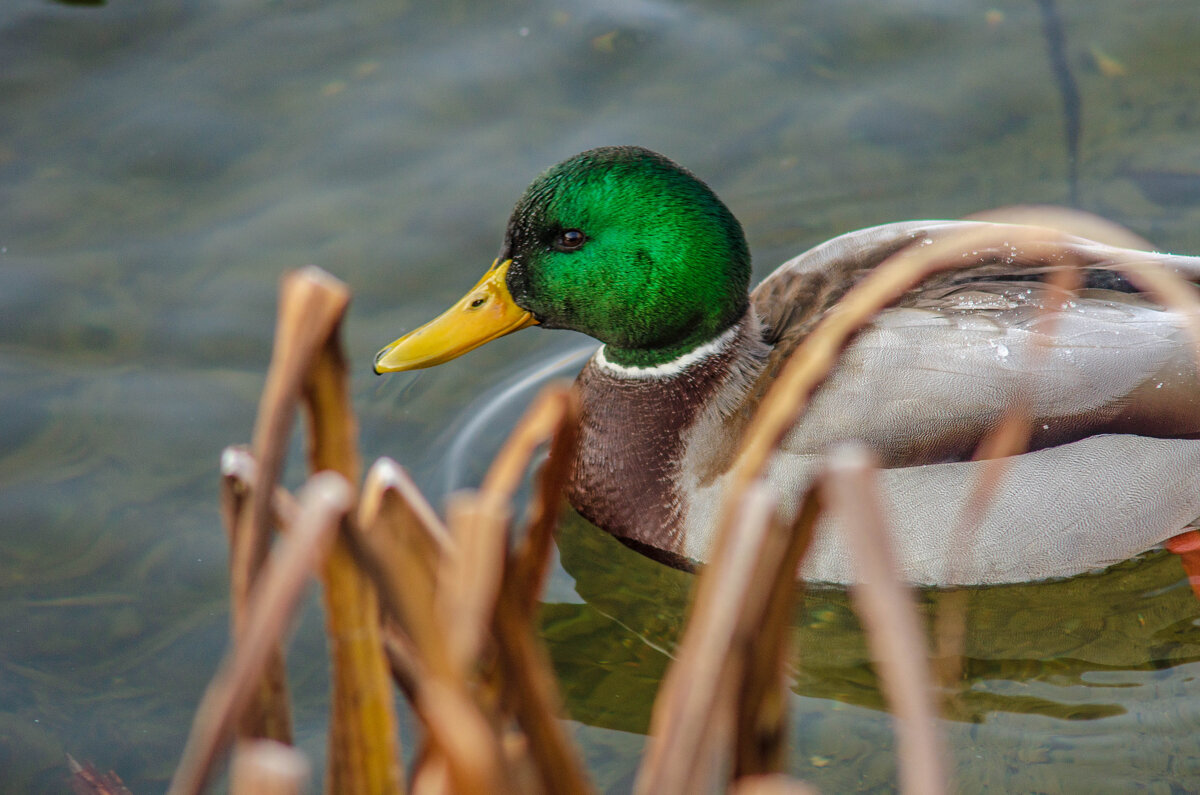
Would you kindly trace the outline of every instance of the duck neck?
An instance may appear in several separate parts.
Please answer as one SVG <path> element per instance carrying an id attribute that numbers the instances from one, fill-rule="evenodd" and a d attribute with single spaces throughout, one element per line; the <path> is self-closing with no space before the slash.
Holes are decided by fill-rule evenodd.
<path id="1" fill-rule="evenodd" d="M 602 347 L 589 362 L 577 380 L 582 406 L 579 442 L 570 475 L 569 492 L 572 503 L 585 517 L 628 542 L 674 552 L 682 550 L 682 514 L 685 497 L 677 492 L 680 462 L 684 456 L 690 433 L 702 417 L 733 414 L 764 365 L 766 352 L 758 319 L 750 310 L 726 332 L 668 362 L 650 367 L 632 367 L 611 362 Z"/>

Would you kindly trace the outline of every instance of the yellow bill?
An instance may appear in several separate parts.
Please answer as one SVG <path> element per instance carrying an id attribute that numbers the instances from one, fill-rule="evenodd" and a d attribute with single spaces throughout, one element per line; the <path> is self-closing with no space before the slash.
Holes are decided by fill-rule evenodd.
<path id="1" fill-rule="evenodd" d="M 492 266 L 480 281 L 462 298 L 440 316 L 391 343 L 376 355 L 374 369 L 377 374 L 425 368 L 451 360 L 497 338 L 537 323 L 532 314 L 515 304 L 506 286 L 506 276 L 512 261 L 506 260 Z"/>

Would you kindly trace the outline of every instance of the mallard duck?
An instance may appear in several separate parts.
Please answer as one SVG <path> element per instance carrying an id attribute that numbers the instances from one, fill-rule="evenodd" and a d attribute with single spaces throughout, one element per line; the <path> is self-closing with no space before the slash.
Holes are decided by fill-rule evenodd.
<path id="1" fill-rule="evenodd" d="M 932 585 L 1002 583 L 1075 575 L 1134 556 L 1181 532 L 1200 514 L 1200 381 L 1181 316 L 1150 301 L 1109 266 L 1119 249 L 1073 237 L 1061 249 L 1087 262 L 1084 287 L 1058 317 L 1052 342 L 1037 332 L 1046 319 L 1044 277 L 1057 257 L 1032 259 L 1017 248 L 963 252 L 975 266 L 928 279 L 882 313 L 854 340 L 776 455 L 768 476 L 784 505 L 794 505 L 833 442 L 858 439 L 871 446 L 883 467 L 881 479 L 903 574 L 914 584 Z M 584 152 L 549 169 L 529 186 L 510 216 L 500 254 L 479 283 L 445 313 L 378 352 L 376 373 L 422 368 L 447 361 L 500 336 L 532 325 L 579 330 L 602 342 L 575 381 L 582 405 L 580 446 L 570 467 L 569 500 L 583 516 L 636 548 L 679 566 L 704 561 L 713 538 L 722 487 L 748 418 L 781 365 L 827 310 L 865 273 L 900 248 L 929 244 L 978 221 L 918 221 L 888 224 L 841 235 L 783 264 L 751 292 L 750 256 L 740 223 L 708 186 L 668 158 L 638 147 L 607 147 Z M 1016 397 L 1023 395 L 1036 421 L 1029 452 L 1015 457 L 966 549 L 950 549 L 957 522 L 980 465 L 969 458 Z M 834 583 L 853 581 L 854 570 L 835 519 L 826 519 L 800 573 L 804 579 Z M 1195 282 L 1200 278 L 1200 258 L 1143 253 Z"/>

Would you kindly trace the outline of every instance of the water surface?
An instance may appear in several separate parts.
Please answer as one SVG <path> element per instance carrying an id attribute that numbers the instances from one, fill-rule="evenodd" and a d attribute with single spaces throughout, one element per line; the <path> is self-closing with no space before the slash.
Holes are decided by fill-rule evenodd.
<path id="1" fill-rule="evenodd" d="M 1078 117 L 1065 112 L 1038 4 L 880 0 L 855 4 L 767 2 L 363 2 L 150 0 L 89 5 L 9 0 L 0 9 L 0 701 L 0 791 L 62 792 L 65 752 L 119 772 L 137 793 L 161 790 L 176 762 L 195 703 L 226 645 L 226 545 L 216 517 L 216 461 L 223 445 L 248 439 L 270 347 L 277 281 L 284 270 L 314 262 L 348 282 L 356 295 L 345 333 L 367 460 L 387 453 L 408 466 L 434 499 L 476 480 L 528 395 L 516 382 L 574 355 L 587 341 L 568 333 L 528 330 L 428 373 L 377 379 L 368 370 L 375 349 L 456 299 L 493 259 L 510 206 L 537 171 L 588 146 L 635 142 L 671 155 L 714 185 L 745 225 L 759 277 L 807 246 L 854 227 L 917 217 L 954 217 L 1009 203 L 1065 203 L 1071 195 L 1065 130 L 1079 123 L 1078 192 L 1082 206 L 1125 224 L 1169 251 L 1200 252 L 1200 63 L 1193 0 L 1058 2 L 1065 62 L 1082 101 Z M 1166 792 L 1200 789 L 1197 610 L 1171 557 L 1154 556 L 1096 577 L 972 593 L 968 678 L 946 729 L 963 791 Z M 568 524 L 542 618 L 578 737 L 599 782 L 617 792 L 627 789 L 654 691 L 677 637 L 691 577 L 650 564 L 576 519 Z M 809 593 L 797 610 L 791 761 L 794 771 L 833 793 L 894 788 L 893 737 L 844 593 Z M 324 652 L 318 609 L 309 605 L 290 649 L 299 741 L 318 760 L 324 747 Z"/>

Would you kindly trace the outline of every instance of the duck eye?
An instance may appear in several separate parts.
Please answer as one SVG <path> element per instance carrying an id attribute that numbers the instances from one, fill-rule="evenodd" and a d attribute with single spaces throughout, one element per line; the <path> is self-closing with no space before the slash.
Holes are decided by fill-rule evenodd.
<path id="1" fill-rule="evenodd" d="M 579 229 L 569 229 L 560 233 L 556 238 L 554 242 L 554 246 L 557 250 L 566 252 L 578 250 L 586 242 L 587 238 Z"/>

